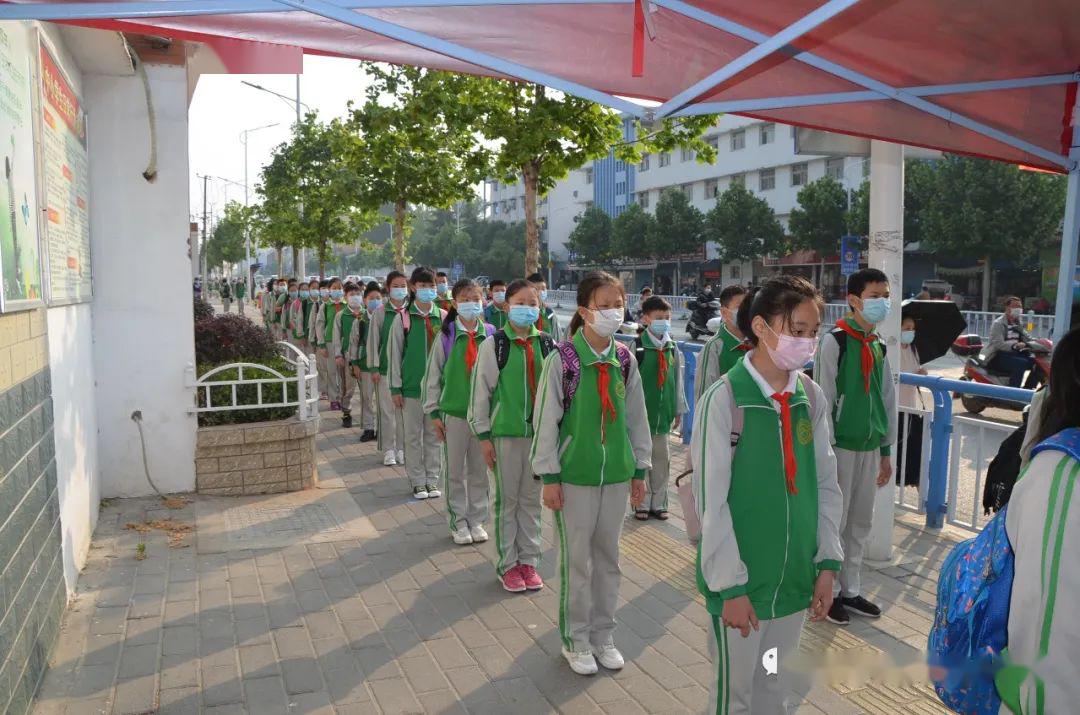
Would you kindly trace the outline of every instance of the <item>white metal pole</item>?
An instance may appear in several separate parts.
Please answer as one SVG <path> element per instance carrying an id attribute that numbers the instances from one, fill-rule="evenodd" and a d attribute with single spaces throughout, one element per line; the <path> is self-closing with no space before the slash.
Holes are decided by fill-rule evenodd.
<path id="1" fill-rule="evenodd" d="M 298 280 L 303 280 L 306 276 L 306 266 L 307 260 L 305 247 L 301 246 L 298 254 L 299 266 L 294 266 L 294 271 Z M 296 107 L 297 134 L 299 132 L 299 128 L 301 121 L 301 107 L 300 92 L 301 74 L 296 74 L 296 95 L 295 99 Z"/>
<path id="2" fill-rule="evenodd" d="M 245 275 L 244 280 L 248 299 L 252 301 L 254 294 L 254 288 L 252 283 L 251 258 L 251 244 L 250 233 L 245 222 Z M 248 154 L 248 133 L 245 129 L 243 133 L 244 159 L 244 202 L 245 210 L 249 205 L 249 199 Z"/>
<path id="3" fill-rule="evenodd" d="M 1053 336 L 1056 343 L 1068 332 L 1071 322 L 1078 256 L 1078 242 L 1080 242 L 1080 98 L 1072 110 L 1072 142 L 1069 154 L 1074 163 L 1068 175 L 1065 215 L 1063 225 L 1061 255 L 1060 259 Z"/>
<path id="4" fill-rule="evenodd" d="M 891 310 L 887 319 L 878 326 L 878 331 L 885 343 L 894 381 L 888 388 L 898 397 L 900 360 L 899 340 L 903 283 L 903 218 L 904 162 L 902 145 L 873 140 L 871 144 L 870 171 L 870 240 L 868 266 L 883 271 L 889 280 L 891 297 Z M 867 558 L 883 561 L 891 558 L 895 492 L 894 479 L 877 491 L 871 533 L 866 549 Z M 896 449 L 894 445 L 893 450 L 894 470 Z"/>

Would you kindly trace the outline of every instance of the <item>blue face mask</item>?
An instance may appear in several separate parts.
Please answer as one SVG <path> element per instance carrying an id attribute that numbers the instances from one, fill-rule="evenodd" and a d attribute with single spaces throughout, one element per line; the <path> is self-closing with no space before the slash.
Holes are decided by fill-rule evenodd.
<path id="1" fill-rule="evenodd" d="M 296 290 L 292 290 L 290 291 L 289 292 L 289 296 L 294 299 L 298 298 L 299 292 Z"/>
<path id="2" fill-rule="evenodd" d="M 299 293 L 300 298 L 306 300 L 310 297 L 310 291 L 308 290 L 300 290 Z"/>
<path id="3" fill-rule="evenodd" d="M 340 289 L 330 289 L 330 296 L 331 300 L 337 302 L 341 300 L 344 295 L 344 291 Z"/>
<path id="4" fill-rule="evenodd" d="M 330 295 L 330 289 L 328 288 L 321 288 L 319 292 L 319 295 L 324 299 L 328 298 Z"/>
<path id="5" fill-rule="evenodd" d="M 915 336 L 915 330 L 905 330 L 901 332 L 900 339 L 901 343 L 906 345 L 914 342 Z"/>
<path id="6" fill-rule="evenodd" d="M 437 296 L 437 292 L 435 288 L 418 288 L 416 291 L 416 298 L 418 302 L 427 303 L 433 302 Z"/>
<path id="7" fill-rule="evenodd" d="M 506 293 L 505 291 L 496 291 L 492 293 L 492 298 L 494 302 L 500 304 L 505 301 Z"/>
<path id="8" fill-rule="evenodd" d="M 436 286 L 437 291 L 440 296 L 444 296 L 448 293 L 449 289 L 449 285 L 446 283 L 438 283 Z"/>
<path id="9" fill-rule="evenodd" d="M 877 324 L 881 322 L 888 316 L 891 306 L 889 298 L 868 298 L 863 300 L 862 316 L 869 322 L 873 324 Z"/>
<path id="10" fill-rule="evenodd" d="M 457 304 L 457 311 L 460 316 L 467 320 L 478 319 L 483 312 L 483 307 L 481 303 L 477 302 L 462 302 Z"/>
<path id="11" fill-rule="evenodd" d="M 548 290 L 541 290 L 540 293 L 540 299 L 541 301 L 546 303 L 548 294 Z"/>
<path id="12" fill-rule="evenodd" d="M 539 319 L 539 308 L 537 307 L 522 305 L 514 305 L 509 308 L 508 315 L 510 322 L 519 327 L 526 327 L 534 324 Z"/>
<path id="13" fill-rule="evenodd" d="M 373 312 L 377 310 L 382 304 L 382 299 L 371 299 L 367 301 L 367 307 L 369 311 Z"/>
<path id="14" fill-rule="evenodd" d="M 661 338 L 670 332 L 671 323 L 670 320 L 664 319 L 653 319 L 649 325 L 649 331 L 656 337 Z"/>
<path id="15" fill-rule="evenodd" d="M 398 301 L 402 301 L 406 299 L 408 295 L 408 291 L 407 288 L 399 287 L 392 287 L 390 290 L 390 295 L 393 300 Z"/>

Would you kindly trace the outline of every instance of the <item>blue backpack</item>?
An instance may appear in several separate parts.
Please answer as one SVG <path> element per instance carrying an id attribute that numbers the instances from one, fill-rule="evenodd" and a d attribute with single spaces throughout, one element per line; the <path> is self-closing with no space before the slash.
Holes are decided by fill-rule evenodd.
<path id="1" fill-rule="evenodd" d="M 952 710 L 967 715 L 997 715 L 1001 706 L 1001 698 L 995 686 L 994 677 L 1005 664 L 1002 654 L 1007 644 L 1009 608 L 1014 570 L 1014 556 L 1006 531 L 1007 503 L 986 525 L 979 535 L 957 545 L 944 560 L 940 572 L 934 623 L 928 637 L 928 660 L 935 689 L 942 702 Z M 1069 429 L 1042 442 L 1032 450 L 1032 456 L 1047 449 L 1063 451 L 1080 461 L 1080 430 Z"/>

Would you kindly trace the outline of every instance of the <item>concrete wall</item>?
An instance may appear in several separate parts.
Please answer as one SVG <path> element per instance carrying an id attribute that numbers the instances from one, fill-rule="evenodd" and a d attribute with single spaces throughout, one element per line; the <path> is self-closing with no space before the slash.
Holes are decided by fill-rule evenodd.
<path id="1" fill-rule="evenodd" d="M 149 144 L 146 100 L 139 78 L 87 74 L 83 77 L 91 152 L 92 217 L 91 234 L 95 276 L 93 364 L 97 386 L 98 459 L 102 467 L 102 497 L 131 496 L 153 493 L 144 474 L 139 435 L 131 413 L 141 409 L 151 474 L 162 491 L 191 491 L 195 485 L 194 463 L 196 419 L 187 412 L 193 398 L 184 384 L 184 368 L 194 361 L 188 237 L 188 163 L 187 82 L 184 68 L 149 66 L 148 70 L 157 122 L 158 176 L 154 184 L 143 179 Z"/>

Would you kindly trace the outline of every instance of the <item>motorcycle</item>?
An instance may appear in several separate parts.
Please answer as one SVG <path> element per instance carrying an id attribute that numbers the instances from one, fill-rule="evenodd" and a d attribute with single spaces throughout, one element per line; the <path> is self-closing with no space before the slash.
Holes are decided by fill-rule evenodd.
<path id="1" fill-rule="evenodd" d="M 954 354 L 965 359 L 964 372 L 959 380 L 1006 387 L 1010 386 L 1008 373 L 990 368 L 988 362 L 980 355 L 983 345 L 981 337 L 974 334 L 960 335 L 953 343 L 951 350 Z M 1031 369 L 1034 373 L 1035 389 L 1048 382 L 1053 344 L 1050 339 L 1040 338 L 1029 342 L 1023 351 L 1034 358 L 1034 363 Z M 967 411 L 976 414 L 980 413 L 988 407 L 993 407 L 1021 411 L 1026 407 L 1027 403 L 1009 400 L 964 394 L 959 394 L 962 404 Z"/>
<path id="2" fill-rule="evenodd" d="M 688 302 L 687 306 L 691 312 L 687 324 L 687 333 L 695 340 L 702 335 L 714 336 L 718 323 L 709 323 L 715 319 L 721 318 L 720 310 L 721 306 L 720 302 L 714 298 L 711 292 L 705 292 L 698 295 L 695 299 Z"/>

